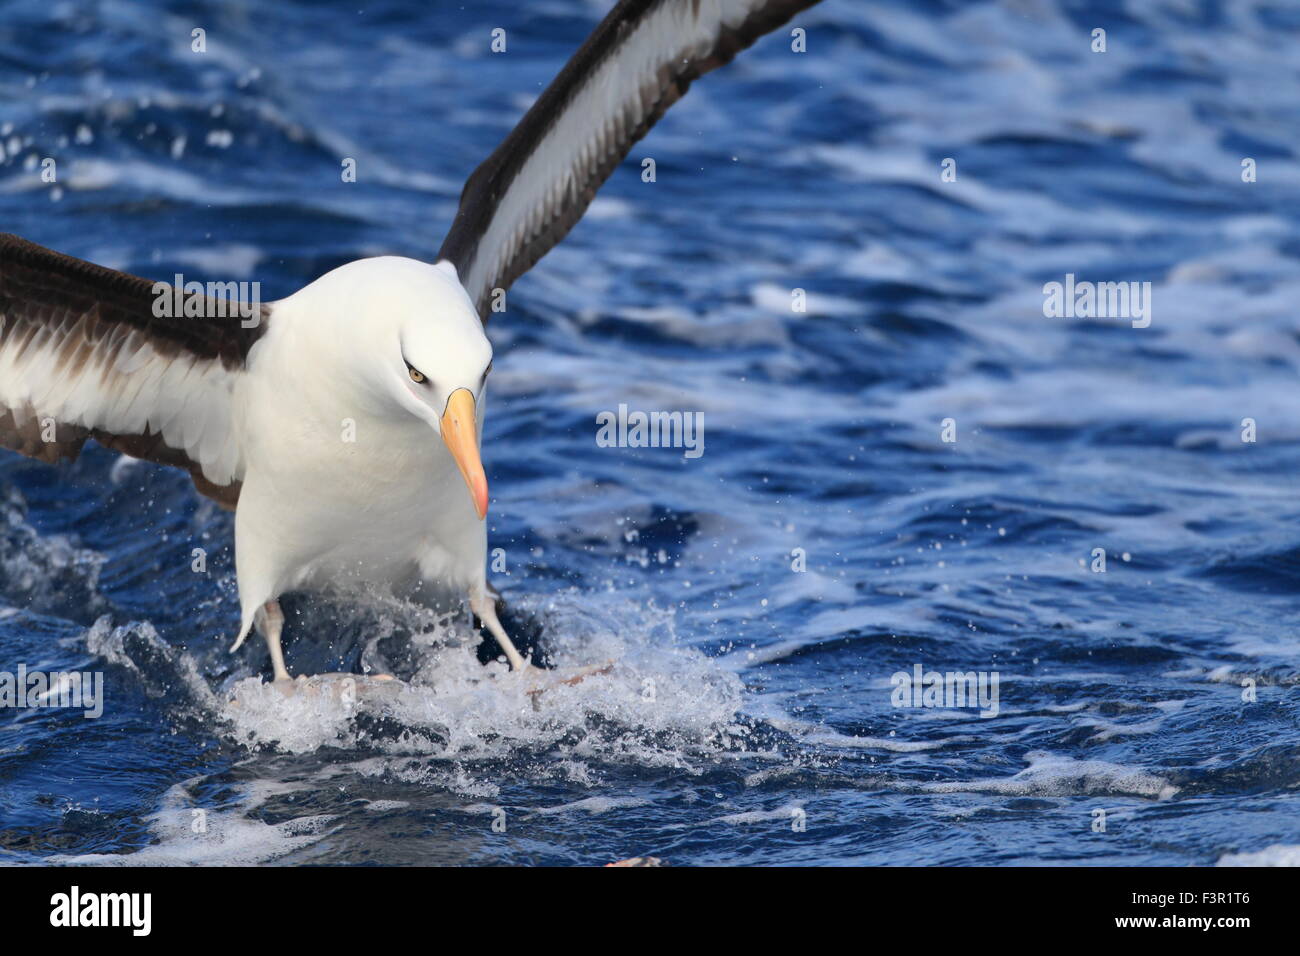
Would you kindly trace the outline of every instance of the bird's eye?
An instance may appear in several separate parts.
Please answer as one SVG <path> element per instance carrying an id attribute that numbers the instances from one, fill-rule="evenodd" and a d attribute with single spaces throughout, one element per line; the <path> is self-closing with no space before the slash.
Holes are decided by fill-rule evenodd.
<path id="1" fill-rule="evenodd" d="M 424 384 L 427 380 L 426 376 L 407 362 L 408 372 L 411 380 L 418 384 Z"/>

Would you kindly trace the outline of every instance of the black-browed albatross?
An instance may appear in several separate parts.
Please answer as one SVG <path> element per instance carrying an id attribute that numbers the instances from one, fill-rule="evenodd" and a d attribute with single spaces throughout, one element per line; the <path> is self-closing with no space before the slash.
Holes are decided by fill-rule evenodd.
<path id="1" fill-rule="evenodd" d="M 493 352 L 484 331 L 494 290 L 505 290 L 569 232 L 617 165 L 698 76 L 713 69 L 817 0 L 620 0 L 498 147 L 466 181 L 456 217 L 433 265 L 397 256 L 362 259 L 337 268 L 285 299 L 260 307 L 253 316 L 186 293 L 181 311 L 154 308 L 165 286 L 57 253 L 15 236 L 0 236 L 0 445 L 45 461 L 75 459 L 88 438 L 130 456 L 188 469 L 198 491 L 235 511 L 235 553 L 241 617 L 236 650 L 255 623 L 267 642 L 276 680 L 288 680 L 279 638 L 284 620 L 277 599 L 290 590 L 412 578 L 467 598 L 469 606 L 500 644 L 515 671 L 528 666 L 501 626 L 486 578 L 487 485 L 479 454 L 485 388 Z"/>

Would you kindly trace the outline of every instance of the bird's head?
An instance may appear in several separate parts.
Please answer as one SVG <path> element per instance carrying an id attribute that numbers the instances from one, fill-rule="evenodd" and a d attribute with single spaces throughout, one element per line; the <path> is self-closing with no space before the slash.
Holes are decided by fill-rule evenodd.
<path id="1" fill-rule="evenodd" d="M 329 303 L 328 314 L 340 318 L 335 346 L 341 345 L 363 370 L 360 384 L 376 410 L 386 418 L 413 416 L 428 425 L 442 440 L 464 479 L 479 519 L 487 514 L 488 490 L 479 450 L 483 397 L 493 352 L 473 304 L 449 262 L 435 265 L 401 257 L 381 257 L 351 262 L 316 281 L 315 301 Z"/>
<path id="2" fill-rule="evenodd" d="M 432 270 L 447 277 L 451 299 L 434 314 L 418 313 L 401 322 L 397 333 L 400 365 L 394 365 L 400 386 L 397 392 L 398 401 L 413 414 L 427 422 L 446 444 L 464 479 L 479 519 L 485 517 L 488 505 L 488 490 L 479 450 L 483 398 L 492 362 L 492 349 L 475 310 L 451 268 L 438 265 Z"/>

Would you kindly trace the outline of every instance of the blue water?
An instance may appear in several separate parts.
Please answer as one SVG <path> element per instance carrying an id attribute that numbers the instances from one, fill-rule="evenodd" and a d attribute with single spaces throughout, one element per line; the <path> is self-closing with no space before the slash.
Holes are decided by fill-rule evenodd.
<path id="1" fill-rule="evenodd" d="M 1299 641 L 1300 323 L 1299 13 L 1287 2 L 829 2 L 804 15 L 806 54 L 778 34 L 696 85 L 613 176 L 584 222 L 510 293 L 510 311 L 489 328 L 497 352 L 483 449 L 493 493 L 489 540 L 507 569 L 491 576 L 512 603 L 541 619 L 561 665 L 617 660 L 610 674 L 545 694 L 538 710 L 501 672 L 474 660 L 469 630 L 377 593 L 358 603 L 295 599 L 286 638 L 291 670 L 387 668 L 412 681 L 401 706 L 358 712 L 267 695 L 262 643 L 227 654 L 237 622 L 229 517 L 201 501 L 182 475 L 97 450 L 60 469 L 0 454 L 0 667 L 104 672 L 104 717 L 50 709 L 0 713 L 0 862 L 599 863 L 649 853 L 677 864 L 1192 864 L 1295 861 L 1300 853 Z M 264 300 L 286 295 L 335 265 L 369 254 L 433 255 L 463 182 L 597 21 L 606 4 L 565 0 L 525 4 L 21 2 L 0 11 L 0 205 L 4 228 L 68 253 L 151 277 L 261 281 Z M 703 412 L 706 452 L 597 447 L 595 416 L 618 406 Z M 1044 282 L 1151 281 L 1153 320 L 1045 318 Z M 891 674 L 924 670 L 998 672 L 999 712 L 893 706 Z M 39 182 L 41 158 L 57 159 L 58 185 Z M 487 51 L 492 28 L 507 29 L 507 53 Z M 357 159 L 358 182 L 340 182 L 341 158 Z M 193 28 L 207 30 L 207 53 L 190 52 Z M 640 181 L 642 158 L 656 159 L 657 182 Z M 807 290 L 807 313 L 791 312 L 793 288 Z M 1107 52 L 1091 52 L 1093 28 L 1107 29 Z M 1241 181 L 1242 158 L 1256 160 L 1257 182 Z"/>

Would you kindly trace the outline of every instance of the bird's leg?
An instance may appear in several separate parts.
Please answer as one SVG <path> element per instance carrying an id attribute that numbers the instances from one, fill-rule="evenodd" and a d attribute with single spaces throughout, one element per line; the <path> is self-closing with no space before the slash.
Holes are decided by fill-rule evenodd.
<path id="1" fill-rule="evenodd" d="M 284 621 L 282 610 L 276 600 L 267 601 L 256 613 L 255 621 L 259 631 L 266 641 L 271 658 L 275 680 L 289 680 L 290 676 L 285 666 L 281 644 L 281 633 Z"/>
<path id="2" fill-rule="evenodd" d="M 484 589 L 473 588 L 469 593 L 470 608 L 501 646 L 510 664 L 512 670 L 517 671 L 528 669 L 531 665 L 520 655 L 500 623 L 496 613 L 494 598 Z"/>

